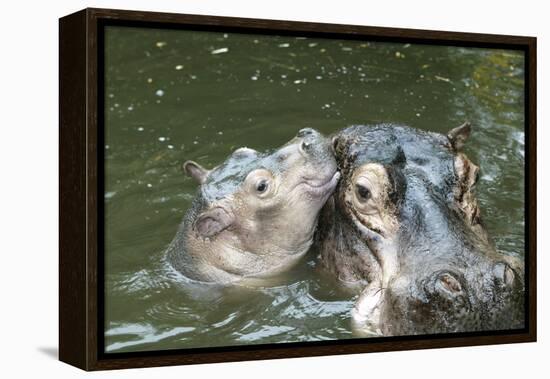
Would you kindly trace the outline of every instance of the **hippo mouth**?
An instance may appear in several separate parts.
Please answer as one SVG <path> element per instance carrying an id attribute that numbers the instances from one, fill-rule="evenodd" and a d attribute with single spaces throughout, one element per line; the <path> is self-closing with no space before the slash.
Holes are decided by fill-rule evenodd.
<path id="1" fill-rule="evenodd" d="M 325 195 L 332 192 L 335 188 L 341 176 L 340 172 L 336 171 L 328 179 L 320 180 L 306 180 L 302 183 L 308 188 L 308 193 L 320 196 Z"/>
<path id="2" fill-rule="evenodd" d="M 356 332 L 366 337 L 372 337 L 385 335 L 381 329 L 381 314 L 384 303 L 384 291 L 385 289 L 380 286 L 369 285 L 361 294 L 357 300 L 352 310 L 352 326 Z"/>

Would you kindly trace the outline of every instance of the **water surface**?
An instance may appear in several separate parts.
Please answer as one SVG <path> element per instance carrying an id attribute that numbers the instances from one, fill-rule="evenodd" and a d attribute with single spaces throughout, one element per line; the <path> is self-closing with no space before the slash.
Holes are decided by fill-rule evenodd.
<path id="1" fill-rule="evenodd" d="M 197 185 L 181 173 L 181 164 L 188 158 L 212 168 L 238 147 L 248 146 L 260 150 L 276 148 L 291 139 L 300 128 L 311 127 L 328 134 L 355 123 L 394 122 L 443 133 L 469 119 L 475 128 L 465 150 L 470 159 L 482 167 L 478 192 L 483 218 L 500 251 L 522 257 L 524 253 L 524 53 L 502 50 L 234 34 L 108 27 L 105 34 L 106 82 L 105 91 L 105 349 L 112 352 L 351 338 L 350 312 L 354 297 L 317 269 L 313 250 L 296 269 L 262 288 L 220 288 L 188 285 L 165 261 L 164 253 L 193 197 Z"/>

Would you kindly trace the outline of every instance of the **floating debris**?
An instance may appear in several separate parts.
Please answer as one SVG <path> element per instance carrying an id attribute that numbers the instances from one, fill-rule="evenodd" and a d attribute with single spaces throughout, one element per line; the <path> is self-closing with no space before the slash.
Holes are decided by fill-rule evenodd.
<path id="1" fill-rule="evenodd" d="M 162 142 L 166 141 L 166 137 L 162 137 L 162 136 L 157 139 L 161 142 Z"/>
<path id="2" fill-rule="evenodd" d="M 141 126 L 136 129 L 141 132 L 144 131 L 144 127 L 141 127 Z"/>
<path id="3" fill-rule="evenodd" d="M 294 80 L 294 84 L 304 84 L 306 83 L 306 79 L 296 79 L 298 80 Z"/>
<path id="4" fill-rule="evenodd" d="M 318 75 L 316 77 L 317 80 L 321 80 L 322 78 L 322 76 Z"/>
<path id="5" fill-rule="evenodd" d="M 258 78 L 257 76 L 253 76 L 252 75 L 251 80 L 255 81 L 259 79 Z"/>
<path id="6" fill-rule="evenodd" d="M 156 42 L 156 47 L 161 48 L 162 48 L 167 45 L 167 42 L 163 41 L 160 41 Z"/>
<path id="7" fill-rule="evenodd" d="M 152 187 L 152 184 L 151 183 L 147 183 L 147 187 L 150 188 Z"/>
<path id="8" fill-rule="evenodd" d="M 217 54 L 226 53 L 230 50 L 226 47 L 222 48 L 216 49 L 212 51 L 211 50 L 211 54 L 215 55 Z"/>
<path id="9" fill-rule="evenodd" d="M 223 36 L 223 38 L 228 38 L 228 34 L 226 33 L 224 33 Z"/>
<path id="10" fill-rule="evenodd" d="M 350 47 L 342 47 L 341 50 L 344 51 L 352 51 L 354 50 Z"/>
<path id="11" fill-rule="evenodd" d="M 147 81 L 148 83 L 152 83 L 153 81 L 153 79 L 152 78 L 148 78 Z"/>
<path id="12" fill-rule="evenodd" d="M 314 47 L 318 45 L 318 43 L 312 42 L 313 43 L 309 43 L 308 46 L 310 47 Z"/>
<path id="13" fill-rule="evenodd" d="M 223 131 L 218 131 L 217 135 L 218 134 L 219 135 L 223 135 Z"/>
<path id="14" fill-rule="evenodd" d="M 185 67 L 183 65 L 179 64 L 180 65 L 176 65 L 175 68 L 177 70 L 181 70 Z"/>
<path id="15" fill-rule="evenodd" d="M 398 58 L 403 58 L 401 59 L 405 58 L 405 54 L 402 53 L 398 51 L 395 52 L 395 57 Z"/>
<path id="16" fill-rule="evenodd" d="M 416 113 L 416 117 L 420 117 L 422 115 L 420 113 Z"/>
<path id="17" fill-rule="evenodd" d="M 164 91 L 161 89 L 159 89 L 155 92 L 156 96 L 162 97 L 164 95 Z"/>
<path id="18" fill-rule="evenodd" d="M 452 81 L 448 78 L 436 75 L 433 77 L 437 80 L 442 81 L 449 83 Z"/>
<path id="19" fill-rule="evenodd" d="M 175 147 L 172 145 L 167 145 L 168 150 L 169 149 L 173 149 Z"/>

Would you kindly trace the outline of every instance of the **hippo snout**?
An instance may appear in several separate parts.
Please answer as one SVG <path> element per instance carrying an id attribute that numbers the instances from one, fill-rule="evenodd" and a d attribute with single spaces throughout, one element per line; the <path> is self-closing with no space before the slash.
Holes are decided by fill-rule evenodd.
<path id="1" fill-rule="evenodd" d="M 329 148 L 329 144 L 327 139 L 320 133 L 314 129 L 310 128 L 304 128 L 299 130 L 296 136 L 297 141 L 298 140 L 300 152 L 305 156 L 311 158 L 324 158 L 332 155 Z"/>
<path id="2" fill-rule="evenodd" d="M 521 287 L 520 281 L 514 269 L 506 262 L 499 261 L 495 263 L 488 263 L 491 265 L 484 275 L 483 281 L 475 272 L 462 272 L 447 270 L 433 272 L 432 274 L 428 275 L 424 281 L 423 291 L 427 297 L 433 301 L 438 301 L 435 299 L 446 299 L 454 302 L 458 302 L 467 298 L 477 299 L 476 302 L 494 301 L 495 297 L 505 293 L 513 293 L 516 289 Z"/>

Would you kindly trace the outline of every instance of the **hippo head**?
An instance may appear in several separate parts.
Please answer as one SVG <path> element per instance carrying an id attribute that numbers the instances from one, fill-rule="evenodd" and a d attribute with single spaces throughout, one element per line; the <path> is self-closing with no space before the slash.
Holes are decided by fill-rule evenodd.
<path id="1" fill-rule="evenodd" d="M 329 141 L 313 129 L 302 129 L 295 138 L 280 148 L 270 153 L 261 153 L 248 148 L 239 148 L 220 165 L 210 171 L 189 160 L 183 166 L 185 173 L 196 180 L 200 186 L 192 207 L 188 212 L 182 225 L 180 236 L 175 239 L 170 250 L 173 264 L 188 277 L 201 281 L 230 282 L 247 277 L 258 277 L 277 273 L 289 267 L 305 254 L 311 244 L 319 212 L 337 184 L 339 178 Z"/>
<path id="2" fill-rule="evenodd" d="M 460 151 L 470 132 L 470 124 L 465 124 L 444 135 L 395 125 L 353 126 L 336 135 L 332 142 L 342 178 L 333 196 L 327 203 L 321 221 L 322 235 L 320 246 L 322 262 L 343 281 L 360 284 L 363 290 L 352 311 L 354 325 L 358 331 L 378 335 L 401 335 L 519 328 L 523 327 L 524 268 L 521 260 L 497 252 L 482 224 L 478 205 L 473 191 L 480 170 Z"/>

